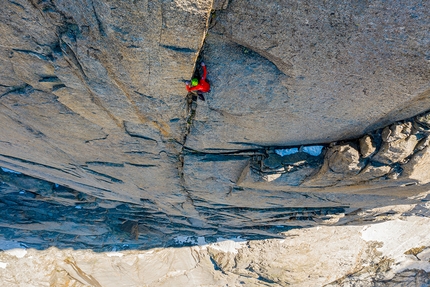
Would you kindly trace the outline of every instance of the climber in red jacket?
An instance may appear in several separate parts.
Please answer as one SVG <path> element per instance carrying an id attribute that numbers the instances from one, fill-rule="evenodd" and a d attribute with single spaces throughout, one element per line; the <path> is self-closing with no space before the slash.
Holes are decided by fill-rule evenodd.
<path id="1" fill-rule="evenodd" d="M 189 92 L 196 91 L 199 97 L 202 101 L 206 101 L 202 93 L 206 93 L 210 91 L 210 84 L 206 81 L 207 71 L 206 66 L 202 61 L 201 65 L 203 69 L 203 75 L 199 81 L 197 78 L 193 78 L 191 82 L 191 87 L 189 81 L 186 82 L 186 87 L 188 91 Z"/>

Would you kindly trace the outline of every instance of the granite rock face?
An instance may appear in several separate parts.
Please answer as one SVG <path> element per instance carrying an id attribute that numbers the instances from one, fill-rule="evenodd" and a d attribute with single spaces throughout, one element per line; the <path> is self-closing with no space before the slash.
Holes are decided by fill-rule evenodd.
<path id="1" fill-rule="evenodd" d="M 137 1 L 130 3 L 115 1 L 53 1 L 6 1 L 0 15 L 2 72 L 0 76 L 1 97 L 0 115 L 3 128 L 0 140 L 0 163 L 4 166 L 102 198 L 130 202 L 152 202 L 155 209 L 177 209 L 188 214 L 181 206 L 193 201 L 188 190 L 212 190 L 215 185 L 205 179 L 200 184 L 200 159 L 203 171 L 212 159 L 204 157 L 204 153 L 237 152 L 239 162 L 246 162 L 242 157 L 266 156 L 269 147 L 322 143 L 358 136 L 381 124 L 416 114 L 430 108 L 426 100 L 428 96 L 428 10 L 425 3 L 411 2 L 404 8 L 401 2 L 388 6 L 382 2 L 340 5 L 335 1 L 308 1 L 302 5 L 291 2 L 239 1 Z M 192 76 L 199 55 L 208 65 L 212 91 L 206 96 L 207 101 L 189 105 L 183 83 Z M 410 156 L 418 138 L 412 136 L 387 142 L 374 160 L 386 165 L 401 162 Z M 237 176 L 242 174 L 242 164 L 230 168 L 231 162 L 214 157 L 215 164 Z M 214 171 L 214 182 L 225 181 L 220 172 Z M 425 128 L 426 122 L 424 118 L 415 123 Z M 230 186 L 240 178 L 226 179 Z M 300 180 L 291 178 L 288 182 L 298 185 Z M 302 171 L 302 179 L 312 171 Z M 268 174 L 267 178 L 272 181 L 276 175 Z M 204 152 L 201 157 L 193 152 Z"/>
<path id="2" fill-rule="evenodd" d="M 370 210 L 392 206 L 404 206 L 423 202 L 419 194 L 428 192 L 428 176 L 429 158 L 428 131 L 413 130 L 397 134 L 402 140 L 409 137 L 422 138 L 405 161 L 386 164 L 379 163 L 377 155 L 384 149 L 384 128 L 374 132 L 372 136 L 377 144 L 375 156 L 362 157 L 358 149 L 359 143 L 369 136 L 347 142 L 333 143 L 329 146 L 304 146 L 299 148 L 250 150 L 241 153 L 207 154 L 185 150 L 181 155 L 182 166 L 177 169 L 182 171 L 178 186 L 183 188 L 179 194 L 163 192 L 155 193 L 134 203 L 75 190 L 17 173 L 7 169 L 0 170 L 0 208 L 0 228 L 5 238 L 19 240 L 34 248 L 43 249 L 52 246 L 62 247 L 89 248 L 98 251 L 125 249 L 145 249 L 163 246 L 177 246 L 178 238 L 190 237 L 189 243 L 198 241 L 203 236 L 206 242 L 215 242 L 220 238 L 238 237 L 249 240 L 283 237 L 282 232 L 292 229 L 328 225 L 354 225 L 374 218 L 367 214 Z M 387 129 L 394 129 L 400 125 L 416 123 L 424 114 L 415 118 L 393 124 Z M 182 195 L 182 202 L 169 206 Z M 167 182 L 162 182 L 169 191 Z"/>
<path id="3" fill-rule="evenodd" d="M 105 251 L 199 244 L 203 240 L 213 244 L 222 238 L 263 239 L 289 236 L 284 233 L 295 228 L 362 224 L 388 220 L 392 214 L 401 215 L 403 211 L 392 212 L 390 206 L 417 205 L 412 211 L 428 218 L 428 210 L 420 204 L 424 197 L 417 195 L 428 191 L 430 120 L 429 54 L 430 6 L 422 1 L 384 1 L 340 3 L 333 0 L 325 1 L 157 0 L 116 1 L 98 0 L 6 0 L 0 13 L 0 124 L 0 174 L 0 218 L 1 240 L 16 240 L 29 247 L 43 250 L 51 246 Z M 213 246 L 204 251 L 187 250 L 177 256 L 188 258 L 186 270 L 196 269 L 195 278 L 209 273 L 211 279 L 200 284 L 247 284 L 251 286 L 284 285 L 302 280 L 294 275 L 282 276 L 272 273 L 288 266 L 276 260 L 266 261 L 279 246 L 275 243 L 267 248 L 252 242 L 236 255 L 221 253 Z M 201 60 L 207 64 L 212 91 L 205 95 L 206 101 L 193 101 L 183 82 L 198 74 Z M 99 278 L 76 274 L 76 263 L 68 259 L 59 264 L 59 273 L 51 274 L 50 284 L 63 284 L 71 275 L 77 284 L 97 285 Z M 163 270 L 158 276 L 169 278 L 176 274 L 188 285 L 191 271 Z M 323 284 L 352 280 L 367 282 L 362 276 L 343 278 L 343 271 Z M 428 280 L 428 273 L 405 274 L 403 269 L 396 277 Z M 218 272 L 208 271 L 193 261 L 196 257 Z M 251 253 L 262 255 L 248 266 Z M 362 261 L 366 265 L 376 253 Z"/>
<path id="4" fill-rule="evenodd" d="M 420 185 L 428 183 L 428 161 L 429 129 L 423 126 L 419 129 L 414 128 L 427 113 L 404 121 L 398 122 L 358 139 L 333 143 L 325 147 L 325 151 L 318 155 L 311 155 L 301 152 L 296 148 L 297 152 L 292 155 L 288 154 L 295 149 L 275 149 L 278 165 L 268 166 L 264 163 L 274 155 L 270 153 L 267 158 L 262 160 L 256 157 L 251 162 L 252 169 L 247 169 L 242 181 L 238 185 L 249 187 L 258 186 L 277 190 L 282 189 L 286 191 L 294 187 L 294 190 L 304 190 L 308 187 L 319 188 L 347 186 L 353 189 L 364 184 L 368 188 L 388 186 Z"/>
<path id="5" fill-rule="evenodd" d="M 130 202 L 157 202 L 155 210 L 164 205 L 172 206 L 186 201 L 181 183 L 178 157 L 186 130 L 187 106 L 184 80 L 191 77 L 198 54 L 202 46 L 212 1 L 136 1 L 129 3 L 118 1 L 97 1 L 5 1 L 0 16 L 2 72 L 0 76 L 1 96 L 0 114 L 2 126 L 0 149 L 2 165 L 101 197 Z"/>
<path id="6" fill-rule="evenodd" d="M 1 43 L 0 104 L 0 165 L 58 185 L 88 196 L 91 206 L 103 207 L 95 199 L 145 208 L 145 215 L 134 215 L 124 221 L 124 227 L 139 238 L 152 224 L 140 225 L 147 214 L 167 224 L 154 228 L 163 234 L 174 224 L 182 226 L 171 234 L 189 228 L 189 234 L 251 234 L 258 236 L 276 235 L 278 227 L 305 226 L 309 223 L 287 221 L 293 218 L 305 218 L 336 213 L 345 208 L 373 207 L 382 198 L 403 202 L 406 195 L 424 190 L 429 127 L 427 114 L 379 130 L 370 128 L 429 109 L 428 98 L 428 10 L 425 4 L 411 2 L 398 14 L 401 2 L 388 6 L 382 2 L 341 5 L 336 2 L 307 1 L 301 5 L 291 2 L 239 1 L 135 1 L 131 3 L 116 1 L 6 1 L 0 15 Z M 213 90 L 206 95 L 206 101 L 193 102 L 184 88 L 184 81 L 197 74 L 200 60 L 205 60 Z M 62 201 L 51 188 L 34 189 L 23 187 L 18 189 L 45 198 Z M 396 187 L 393 192 L 378 193 L 379 200 L 368 203 L 363 193 L 371 193 L 379 187 Z M 331 141 L 364 134 L 365 130 L 373 133 L 371 137 L 326 145 Z M 275 150 L 297 144 L 298 153 L 280 156 Z M 306 153 L 308 143 L 321 142 L 323 149 L 319 154 Z M 418 184 L 415 188 L 401 189 L 402 184 Z M 335 202 L 327 200 L 335 189 L 337 193 Z M 10 175 L 4 183 L 17 186 Z M 343 194 L 357 194 L 353 201 Z"/>
<path id="7" fill-rule="evenodd" d="M 209 79 L 213 81 L 213 89 L 200 113 L 199 121 L 186 144 L 196 149 L 233 149 L 249 147 L 254 144 L 267 145 L 291 145 L 324 143 L 357 137 L 395 121 L 421 113 L 429 109 L 429 25 L 428 4 L 421 1 L 405 1 L 387 2 L 383 1 L 339 3 L 339 1 L 270 1 L 260 0 L 251 1 L 218 1 L 211 22 L 202 57 L 213 71 Z"/>

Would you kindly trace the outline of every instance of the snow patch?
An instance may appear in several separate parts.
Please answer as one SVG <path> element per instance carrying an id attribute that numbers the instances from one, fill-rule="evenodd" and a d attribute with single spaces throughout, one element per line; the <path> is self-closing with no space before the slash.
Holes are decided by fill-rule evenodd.
<path id="1" fill-rule="evenodd" d="M 12 173 L 17 174 L 21 174 L 21 172 L 19 172 L 12 170 L 2 167 L 0 167 L 4 172 Z"/>
<path id="2" fill-rule="evenodd" d="M 6 250 L 5 253 L 16 257 L 18 258 L 22 258 L 27 254 L 27 250 L 20 248 L 16 248 L 14 249 Z"/>
<path id="3" fill-rule="evenodd" d="M 6 269 L 5 268 L 7 267 L 8 263 L 6 263 L 0 262 L 0 268 Z"/>
<path id="4" fill-rule="evenodd" d="M 275 150 L 275 153 L 281 156 L 284 156 L 294 154 L 299 152 L 303 152 L 307 153 L 312 156 L 318 156 L 321 154 L 324 147 L 325 146 L 318 145 L 315 145 L 311 146 L 303 146 L 299 148 L 278 149 Z"/>
<path id="5" fill-rule="evenodd" d="M 223 252 L 229 252 L 235 254 L 239 253 L 238 252 L 237 250 L 241 248 L 246 244 L 246 240 L 239 237 L 235 238 L 229 239 L 222 238 L 218 238 L 217 241 L 219 242 L 208 245 L 212 248 Z"/>
<path id="6" fill-rule="evenodd" d="M 408 269 L 422 269 L 430 272 L 430 265 L 423 261 L 419 261 L 413 256 L 405 254 L 405 252 L 413 248 L 417 248 L 423 246 L 429 246 L 430 238 L 430 234 L 428 231 L 428 227 L 430 224 L 430 218 L 425 218 L 412 216 L 402 220 L 398 219 L 364 227 L 361 232 L 362 234 L 362 238 L 366 241 L 374 241 L 381 242 L 382 246 L 378 249 L 383 255 L 383 257 L 394 259 L 396 263 L 392 271 L 396 273 Z M 425 256 L 425 252 L 421 255 Z"/>
<path id="7" fill-rule="evenodd" d="M 207 244 L 204 237 L 197 237 L 197 240 L 195 237 L 189 236 L 178 236 L 174 238 L 175 243 L 178 244 L 185 244 L 201 245 L 199 246 L 205 245 Z"/>
<path id="8" fill-rule="evenodd" d="M 314 146 L 305 146 L 301 147 L 300 151 L 307 153 L 310 155 L 315 156 L 319 156 L 322 152 L 322 148 L 323 150 L 324 146 L 316 145 Z"/>
<path id="9" fill-rule="evenodd" d="M 197 242 L 193 237 L 187 236 L 178 236 L 174 238 L 175 243 L 178 244 L 183 244 L 188 243 L 193 244 L 197 244 Z"/>
<path id="10" fill-rule="evenodd" d="M 277 149 L 276 148 L 275 153 L 281 156 L 284 156 L 294 154 L 299 152 L 299 149 L 297 148 L 291 148 L 287 149 Z"/>

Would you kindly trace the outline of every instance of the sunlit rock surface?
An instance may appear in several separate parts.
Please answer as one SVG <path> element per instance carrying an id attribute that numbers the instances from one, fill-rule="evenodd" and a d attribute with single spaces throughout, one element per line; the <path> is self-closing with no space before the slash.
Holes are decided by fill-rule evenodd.
<path id="1" fill-rule="evenodd" d="M 136 1 L 132 3 L 115 1 L 19 1 L 5 1 L 0 17 L 1 40 L 0 107 L 0 165 L 77 190 L 98 198 L 141 204 L 154 211 L 162 210 L 187 217 L 196 217 L 199 212 L 195 202 L 213 202 L 226 196 L 226 191 L 212 199 L 215 190 L 230 189 L 245 176 L 246 162 L 268 157 L 271 148 L 317 144 L 363 136 L 397 120 L 405 119 L 429 109 L 428 99 L 429 67 L 428 54 L 429 18 L 427 4 L 420 1 L 388 3 L 381 1 L 357 4 L 340 4 L 335 1 L 308 1 L 302 5 L 287 1 L 276 1 L 268 5 L 266 1 L 165 1 Z M 408 160 L 419 139 L 416 134 L 385 143 L 374 157 L 382 164 L 389 165 Z M 189 104 L 183 82 L 190 79 L 201 59 L 207 63 L 212 90 L 204 101 Z M 285 185 L 299 186 L 314 171 L 301 169 L 301 176 L 285 179 Z M 377 173 L 362 177 L 366 180 L 390 173 L 390 169 L 370 166 L 366 169 Z M 425 115 L 417 124 L 428 131 Z M 225 205 L 239 207 L 237 203 L 224 200 Z M 273 183 L 278 175 L 264 175 Z M 317 186 L 332 185 L 320 181 Z"/>
<path id="2" fill-rule="evenodd" d="M 396 282 L 428 284 L 428 237 L 424 233 L 428 215 L 425 192 L 429 192 L 429 76 L 429 6 L 425 1 L 363 2 L 316 1 L 142 0 L 132 1 L 4 0 L 0 14 L 0 64 L 0 238 L 8 249 L 25 246 L 27 252 L 3 253 L 0 267 L 4 287 L 25 284 L 32 286 L 122 286 L 201 286 L 333 285 L 390 286 Z M 212 89 L 204 102 L 187 95 L 184 82 L 199 74 L 200 61 L 206 62 Z M 222 238 L 244 240 L 249 243 L 228 243 L 229 253 L 213 244 Z M 125 252 L 122 257 L 100 253 L 109 251 Z M 386 233 L 399 247 L 389 244 Z M 194 247 L 179 248 L 185 243 Z M 35 265 L 50 266 L 42 270 Z"/>
<path id="3" fill-rule="evenodd" d="M 357 137 L 394 121 L 410 117 L 430 109 L 429 92 L 430 69 L 429 41 L 429 4 L 419 0 L 390 2 L 380 1 L 365 2 L 361 1 L 349 2 L 309 0 L 301 1 L 234 0 L 230 1 L 215 1 L 217 9 L 214 13 L 201 57 L 213 70 L 210 78 L 213 82 L 213 88 L 205 105 L 197 113 L 197 122 L 186 145 L 199 150 L 244 148 L 254 145 L 289 145 L 322 143 Z"/>
<path id="4" fill-rule="evenodd" d="M 0 246 L 4 251 L 0 251 L 0 281 L 3 286 L 90 286 L 102 287 L 133 286 L 340 286 L 427 286 L 430 282 L 430 254 L 429 250 L 430 236 L 427 230 L 430 223 L 430 218 L 413 215 L 417 209 L 429 211 L 427 202 L 419 205 L 392 206 L 386 209 L 377 209 L 370 211 L 375 219 L 383 217 L 386 222 L 371 224 L 367 223 L 353 226 L 317 227 L 286 232 L 284 239 L 277 239 L 246 241 L 240 238 L 220 238 L 217 243 L 207 244 L 202 236 L 197 240 L 191 240 L 186 237 L 178 238 L 178 243 L 189 242 L 197 245 L 191 247 L 159 248 L 142 251 L 113 249 L 109 252 L 96 253 L 90 250 L 50 249 L 39 251 L 29 248 L 12 240 L 0 240 Z"/>

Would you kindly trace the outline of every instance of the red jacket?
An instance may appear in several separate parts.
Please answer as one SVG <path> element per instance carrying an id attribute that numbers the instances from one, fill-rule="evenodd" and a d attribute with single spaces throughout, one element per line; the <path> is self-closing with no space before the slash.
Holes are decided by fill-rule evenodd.
<path id="1" fill-rule="evenodd" d="M 210 91 L 210 84 L 206 81 L 207 71 L 206 66 L 202 66 L 203 70 L 203 75 L 201 79 L 199 81 L 198 85 L 193 87 L 189 86 L 189 84 L 186 84 L 186 87 L 189 92 L 194 91 L 200 91 L 204 93 L 206 93 Z"/>

